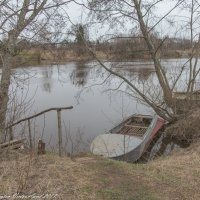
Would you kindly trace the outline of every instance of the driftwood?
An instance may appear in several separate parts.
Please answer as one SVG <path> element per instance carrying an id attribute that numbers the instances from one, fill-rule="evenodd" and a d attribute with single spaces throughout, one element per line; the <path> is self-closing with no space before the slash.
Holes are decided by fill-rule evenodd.
<path id="1" fill-rule="evenodd" d="M 18 139 L 20 140 L 14 139 L 16 140 L 13 140 L 0 144 L 0 149 L 10 148 L 11 149 L 15 149 L 20 148 L 23 144 L 25 140 L 26 139 Z"/>

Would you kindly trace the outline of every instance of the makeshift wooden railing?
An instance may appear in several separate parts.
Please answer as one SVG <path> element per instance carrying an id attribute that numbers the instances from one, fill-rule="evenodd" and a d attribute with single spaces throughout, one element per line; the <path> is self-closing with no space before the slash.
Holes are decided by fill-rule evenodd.
<path id="1" fill-rule="evenodd" d="M 59 152 L 59 156 L 63 155 L 62 154 L 62 134 L 61 117 L 61 111 L 64 110 L 73 109 L 73 106 L 69 106 L 71 107 L 62 107 L 50 108 L 42 111 L 38 113 L 28 117 L 20 120 L 6 127 L 6 129 L 8 129 L 11 134 L 12 132 L 12 128 L 17 125 L 21 123 L 21 122 L 28 121 L 28 125 L 29 137 L 30 148 L 33 148 L 32 139 L 31 129 L 31 125 L 30 120 L 46 113 L 52 111 L 57 111 L 57 115 L 58 129 L 58 138 Z"/>

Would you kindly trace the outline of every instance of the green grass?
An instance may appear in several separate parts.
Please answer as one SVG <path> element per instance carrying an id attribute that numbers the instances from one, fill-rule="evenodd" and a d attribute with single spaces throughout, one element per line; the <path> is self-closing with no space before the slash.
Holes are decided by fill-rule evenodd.
<path id="1" fill-rule="evenodd" d="M 118 200 L 122 199 L 122 195 L 121 194 L 118 190 L 114 189 L 100 189 L 98 190 L 97 191 L 97 195 L 100 199 L 111 200 Z"/>

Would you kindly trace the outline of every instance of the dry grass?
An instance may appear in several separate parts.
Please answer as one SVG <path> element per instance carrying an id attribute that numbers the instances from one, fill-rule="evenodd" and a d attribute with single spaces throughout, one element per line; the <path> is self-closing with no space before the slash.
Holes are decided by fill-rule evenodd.
<path id="1" fill-rule="evenodd" d="M 74 160 L 67 158 L 60 158 L 55 155 L 51 155 L 37 156 L 33 154 L 20 156 L 14 159 L 1 161 L 0 166 L 0 194 L 9 195 L 18 192 L 22 194 L 59 194 L 55 199 L 83 200 L 100 199 L 139 200 L 170 200 L 174 199 L 181 200 L 196 200 L 200 199 L 200 147 L 197 145 L 189 149 L 182 151 L 176 152 L 171 156 L 158 159 L 147 164 L 131 164 L 89 156 L 78 158 Z"/>
<path id="2" fill-rule="evenodd" d="M 184 140 L 190 142 L 196 141 L 199 137 L 200 139 L 200 122 L 199 124 L 200 118 L 200 109 L 196 106 L 195 110 L 193 109 L 189 110 L 191 111 L 185 115 L 180 119 L 172 125 L 167 127 L 166 132 L 166 134 L 171 136 L 172 137 L 177 139 L 178 140 Z"/>
<path id="3" fill-rule="evenodd" d="M 158 182 L 156 187 L 158 191 L 163 191 L 163 193 L 160 192 L 160 199 L 167 199 L 196 200 L 200 199 L 200 150 L 199 143 L 188 149 L 176 152 L 171 156 L 164 158 L 159 159 L 148 164 L 145 172 L 150 175 L 151 175 L 153 180 L 155 179 L 154 183 Z"/>
<path id="4" fill-rule="evenodd" d="M 46 49 L 46 50 L 38 48 L 33 48 L 29 50 L 25 50 L 21 52 L 20 53 L 20 54 L 13 59 L 13 63 L 14 67 L 18 67 L 22 65 L 35 65 L 45 63 L 57 63 L 76 62 L 86 62 L 94 60 L 93 56 L 86 52 L 83 54 L 77 55 L 76 51 L 72 49 L 64 50 L 66 49 L 59 49 L 61 50 L 55 49 Z M 105 60 L 114 58 L 114 55 L 106 53 L 107 52 L 97 51 L 96 54 L 99 59 Z"/>

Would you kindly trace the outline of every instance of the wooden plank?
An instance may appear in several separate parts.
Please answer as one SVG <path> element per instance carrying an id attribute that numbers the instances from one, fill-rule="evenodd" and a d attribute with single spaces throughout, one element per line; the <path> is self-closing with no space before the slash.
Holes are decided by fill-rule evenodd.
<path id="1" fill-rule="evenodd" d="M 128 129 L 127 127 L 122 127 L 120 131 L 117 133 L 122 134 L 126 134 L 126 133 Z"/>
<path id="2" fill-rule="evenodd" d="M 126 127 L 131 127 L 136 128 L 147 129 L 149 127 L 147 126 L 148 127 L 141 126 L 131 125 L 125 124 Z"/>
<path id="3" fill-rule="evenodd" d="M 10 149 L 10 150 L 19 149 L 22 145 L 23 147 L 23 143 L 16 143 L 18 144 L 13 144 L 9 146 L 7 146 L 1 149 L 3 150 Z"/>
<path id="4" fill-rule="evenodd" d="M 141 137 L 145 134 L 146 130 L 147 129 L 143 129 L 139 127 L 133 127 L 131 130 L 130 136 L 131 135 L 140 136 Z"/>
<path id="5" fill-rule="evenodd" d="M 146 131 L 144 132 L 143 130 L 145 129 L 140 129 L 138 134 L 142 136 L 143 136 Z"/>
<path id="6" fill-rule="evenodd" d="M 14 139 L 16 140 L 13 140 L 0 144 L 0 148 L 4 148 L 10 146 L 21 143 L 24 144 L 22 143 L 26 140 L 24 139 L 18 139 L 20 140 Z"/>
<path id="7" fill-rule="evenodd" d="M 135 130 L 136 134 L 141 135 L 145 132 L 143 130 L 145 129 L 138 129 L 136 132 Z"/>
<path id="8" fill-rule="evenodd" d="M 143 137 L 144 133 L 145 134 L 148 127 L 147 127 L 132 125 L 125 124 L 122 128 L 121 126 L 120 132 L 119 130 L 118 134 L 129 135 L 134 136 Z"/>

